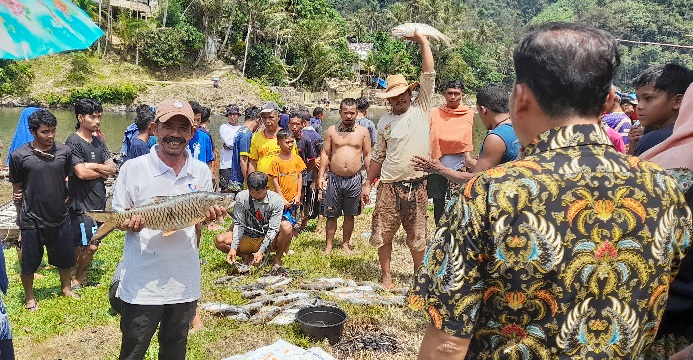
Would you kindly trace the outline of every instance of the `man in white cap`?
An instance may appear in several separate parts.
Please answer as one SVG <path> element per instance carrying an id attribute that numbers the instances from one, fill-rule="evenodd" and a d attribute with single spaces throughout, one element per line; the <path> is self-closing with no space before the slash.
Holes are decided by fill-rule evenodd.
<path id="1" fill-rule="evenodd" d="M 434 61 L 428 39 L 417 31 L 410 40 L 420 44 L 422 55 L 422 73 L 420 79 L 420 88 L 416 100 L 412 103 L 412 90 L 419 82 L 409 84 L 402 74 L 388 75 L 386 92 L 375 95 L 387 99 L 392 108 L 392 112 L 382 117 L 377 124 L 377 139 L 370 165 L 367 182 L 363 185 L 362 198 L 365 203 L 369 202 L 370 188 L 376 177 L 380 174 L 375 210 L 373 214 L 371 244 L 378 248 L 378 255 L 382 272 L 380 281 L 388 289 L 393 287 L 390 269 L 393 237 L 402 224 L 407 235 L 406 242 L 410 249 L 416 272 L 423 258 L 428 236 L 427 217 L 428 196 L 426 186 L 426 173 L 414 170 L 409 159 L 415 156 L 430 157 L 429 113 L 432 108 L 432 99 L 435 83 Z"/>
<path id="2" fill-rule="evenodd" d="M 201 294 L 200 265 L 194 225 L 164 237 L 162 231 L 145 228 L 148 220 L 138 215 L 124 222 L 121 226 L 126 232 L 117 297 L 122 300 L 121 319 L 120 325 L 122 336 L 120 359 L 142 359 L 159 324 L 159 359 L 185 359 L 188 330 Z M 169 99 L 157 106 L 155 130 L 159 143 L 152 148 L 149 154 L 126 162 L 121 168 L 120 173 L 114 186 L 113 208 L 116 212 L 150 203 L 156 196 L 173 196 L 196 191 L 213 191 L 211 170 L 202 162 L 193 159 L 187 148 L 193 133 L 194 113 L 188 101 Z M 207 210 L 206 223 L 226 215 L 226 209 L 215 206 Z"/>

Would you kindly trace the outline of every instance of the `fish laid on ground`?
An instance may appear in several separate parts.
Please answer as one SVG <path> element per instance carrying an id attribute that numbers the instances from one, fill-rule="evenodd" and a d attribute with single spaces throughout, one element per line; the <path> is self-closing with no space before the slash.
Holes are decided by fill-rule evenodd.
<path id="1" fill-rule="evenodd" d="M 217 302 L 210 303 L 201 303 L 200 306 L 201 309 L 216 315 L 226 316 L 240 314 L 247 314 L 247 311 L 240 307 L 223 303 Z"/>
<path id="2" fill-rule="evenodd" d="M 266 323 L 272 319 L 279 314 L 282 310 L 282 308 L 277 306 L 266 306 L 261 308 L 259 312 L 254 315 L 249 320 L 254 323 Z"/>
<path id="3" fill-rule="evenodd" d="M 224 276 L 216 279 L 214 282 L 216 284 L 225 284 L 225 283 L 238 280 L 238 278 L 237 276 L 229 275 L 228 276 Z"/>
<path id="4" fill-rule="evenodd" d="M 254 303 L 249 303 L 241 306 L 241 308 L 247 312 L 248 313 L 252 315 L 256 314 L 264 305 L 262 302 L 252 302 Z"/>
<path id="5" fill-rule="evenodd" d="M 267 289 L 274 289 L 287 285 L 292 282 L 292 278 L 284 278 L 284 279 L 278 282 L 271 285 L 267 286 Z"/>
<path id="6" fill-rule="evenodd" d="M 410 38 L 417 32 L 428 37 L 444 42 L 448 47 L 451 46 L 451 39 L 447 36 L 432 26 L 427 24 L 419 23 L 405 23 L 397 26 L 392 29 L 391 32 L 393 36 L 401 38 L 406 37 Z"/>
<path id="7" fill-rule="evenodd" d="M 331 290 L 338 287 L 340 285 L 321 282 L 316 281 L 312 282 L 303 282 L 298 284 L 297 286 L 302 289 L 307 290 L 320 291 L 324 291 Z"/>
<path id="8" fill-rule="evenodd" d="M 258 296 L 267 295 L 267 292 L 264 290 L 251 290 L 247 291 L 242 291 L 241 293 L 241 297 L 243 297 L 245 299 L 252 299 L 258 297 Z"/>
<path id="9" fill-rule="evenodd" d="M 240 314 L 230 315 L 232 316 L 227 316 L 227 318 L 238 321 L 244 322 L 249 321 L 250 317 L 250 315 L 246 313 L 238 313 Z"/>
<path id="10" fill-rule="evenodd" d="M 301 309 L 288 309 L 283 311 L 272 319 L 268 324 L 283 325 L 290 325 L 296 320 L 298 311 Z"/>
<path id="11" fill-rule="evenodd" d="M 306 293 L 292 293 L 285 296 L 276 297 L 272 302 L 273 305 L 280 306 L 284 306 L 288 304 L 292 303 L 301 299 L 306 299 L 310 297 L 310 295 Z"/>
<path id="12" fill-rule="evenodd" d="M 257 279 L 257 283 L 265 286 L 269 286 L 283 281 L 287 277 L 279 276 L 265 276 Z"/>
<path id="13" fill-rule="evenodd" d="M 216 205 L 229 209 L 235 204 L 234 195 L 230 193 L 225 194 L 201 191 L 197 191 L 175 196 L 164 196 L 154 197 L 149 204 L 141 206 L 125 211 L 90 211 L 85 213 L 95 221 L 103 223 L 97 230 L 91 240 L 93 242 L 99 240 L 118 227 L 125 221 L 136 215 L 142 216 L 144 220 L 144 228 L 164 231 L 163 235 L 167 236 L 177 231 L 199 223 L 205 219 L 205 215 L 209 208 Z"/>

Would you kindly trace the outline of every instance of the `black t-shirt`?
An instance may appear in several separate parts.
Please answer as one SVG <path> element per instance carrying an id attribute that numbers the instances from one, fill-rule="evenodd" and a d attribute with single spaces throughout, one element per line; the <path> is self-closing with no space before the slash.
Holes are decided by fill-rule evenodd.
<path id="1" fill-rule="evenodd" d="M 313 146 L 311 141 L 305 136 L 300 136 L 302 137 L 296 140 L 296 144 L 298 151 L 299 155 L 307 166 L 309 161 L 316 158 L 315 150 Z M 310 175 L 312 178 L 312 172 L 303 171 L 303 178 L 302 185 L 307 186 L 310 180 L 308 177 Z"/>
<path id="2" fill-rule="evenodd" d="M 9 178 L 11 183 L 22 183 L 23 195 L 18 225 L 22 229 L 44 229 L 58 226 L 66 222 L 69 218 L 66 204 L 67 194 L 65 179 L 71 169 L 71 151 L 67 146 L 58 143 L 51 149 L 45 152 L 54 155 L 53 160 L 42 156 L 36 155 L 30 143 L 26 143 L 15 150 L 11 155 L 9 169 Z"/>
<path id="3" fill-rule="evenodd" d="M 77 177 L 74 171 L 74 166 L 84 163 L 97 163 L 102 164 L 111 158 L 110 152 L 104 142 L 98 137 L 94 135 L 91 144 L 74 132 L 66 141 L 66 145 L 71 149 L 72 157 L 72 165 L 73 169 L 70 174 L 68 183 L 69 193 L 69 207 L 77 211 L 104 210 L 106 205 L 106 200 L 105 179 L 101 178 L 89 180 L 82 180 Z"/>
<path id="4" fill-rule="evenodd" d="M 634 156 L 638 156 L 658 144 L 662 142 L 673 134 L 674 124 L 667 127 L 646 133 L 637 143 L 634 152 Z"/>

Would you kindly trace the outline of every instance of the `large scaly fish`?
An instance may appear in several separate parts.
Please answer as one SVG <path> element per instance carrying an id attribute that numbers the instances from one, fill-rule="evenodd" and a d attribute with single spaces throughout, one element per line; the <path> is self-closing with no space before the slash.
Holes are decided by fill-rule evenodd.
<path id="1" fill-rule="evenodd" d="M 95 221 L 103 223 L 97 230 L 91 240 L 96 241 L 104 237 L 113 230 L 117 228 L 126 220 L 135 215 L 141 215 L 144 220 L 144 227 L 155 230 L 162 230 L 165 237 L 178 230 L 194 225 L 203 221 L 206 213 L 211 206 L 218 205 L 228 210 L 235 204 L 234 195 L 229 193 L 225 194 L 202 191 L 197 191 L 175 196 L 162 196 L 156 197 L 148 204 L 125 211 L 91 211 L 85 213 Z"/>
<path id="2" fill-rule="evenodd" d="M 399 25 L 395 27 L 391 30 L 391 34 L 396 37 L 402 38 L 405 37 L 412 37 L 416 31 L 417 32 L 428 37 L 444 42 L 448 47 L 451 46 L 451 39 L 447 36 L 432 26 L 427 24 L 419 23 L 405 23 Z"/>

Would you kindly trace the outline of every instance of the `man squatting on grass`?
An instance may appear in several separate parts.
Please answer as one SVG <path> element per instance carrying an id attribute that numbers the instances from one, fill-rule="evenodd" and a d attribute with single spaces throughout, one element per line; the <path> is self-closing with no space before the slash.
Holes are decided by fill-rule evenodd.
<path id="1" fill-rule="evenodd" d="M 292 237 L 293 226 L 290 222 L 282 219 L 285 201 L 283 197 L 276 192 L 268 190 L 268 175 L 257 171 L 248 175 L 247 182 L 248 189 L 239 192 L 235 198 L 236 202 L 233 212 L 234 224 L 233 231 L 224 233 L 217 237 L 217 242 L 228 244 L 227 257 L 227 262 L 234 265 L 237 255 L 242 258 L 243 263 L 259 266 L 268 250 L 276 251 L 273 272 L 281 271 L 282 257 L 288 251 Z M 223 251 L 218 243 L 217 248 Z"/>
<path id="2" fill-rule="evenodd" d="M 422 62 L 421 87 L 416 100 L 412 103 L 412 90 L 418 83 L 408 84 L 404 76 L 400 74 L 387 76 L 387 91 L 376 95 L 387 99 L 392 108 L 392 113 L 384 116 L 379 120 L 377 127 L 378 138 L 367 175 L 368 179 L 361 192 L 364 203 L 369 203 L 370 188 L 378 174 L 380 174 L 375 210 L 373 214 L 371 244 L 377 248 L 382 274 L 380 279 L 384 287 L 389 288 L 393 287 L 390 269 L 392 250 L 392 240 L 401 224 L 407 235 L 406 242 L 410 249 L 414 265 L 414 271 L 418 269 L 423 258 L 428 236 L 427 216 L 428 198 L 426 184 L 426 172 L 413 170 L 411 159 L 415 156 L 430 158 L 430 134 L 429 115 L 435 83 L 434 61 L 428 40 L 425 36 L 416 32 L 411 39 L 419 44 L 422 52 Z"/>
<path id="3" fill-rule="evenodd" d="M 356 124 L 357 108 L 357 101 L 352 98 L 346 98 L 341 101 L 339 113 L 341 118 L 341 123 L 330 126 L 326 132 L 320 161 L 321 165 L 318 177 L 321 189 L 326 187 L 324 198 L 324 214 L 327 219 L 326 232 L 326 247 L 325 254 L 331 254 L 335 233 L 337 229 L 337 220 L 339 216 L 344 215 L 343 231 L 343 251 L 348 254 L 354 253 L 349 247 L 354 225 L 354 216 L 361 214 L 361 198 L 363 181 L 361 171 L 363 164 L 368 169 L 370 165 L 371 155 L 371 137 L 366 127 Z M 329 182 L 325 177 L 325 170 L 330 167 Z"/>
<path id="4" fill-rule="evenodd" d="M 145 228 L 148 220 L 137 214 L 120 225 L 126 232 L 120 275 L 120 281 L 116 296 L 122 300 L 120 329 L 122 333 L 120 359 L 143 359 L 155 331 L 159 326 L 159 359 L 185 359 L 188 333 L 201 292 L 200 265 L 195 231 L 197 226 L 191 226 L 164 237 L 162 231 Z M 114 186 L 113 207 L 114 211 L 122 211 L 149 203 L 153 197 L 181 195 L 195 190 L 212 191 L 212 173 L 205 164 L 192 158 L 187 150 L 189 141 L 193 136 L 194 115 L 191 106 L 185 101 L 169 99 L 157 105 L 155 128 L 159 143 L 152 148 L 149 154 L 124 163 Z M 227 210 L 214 205 L 206 213 L 205 224 L 225 216 Z"/>

